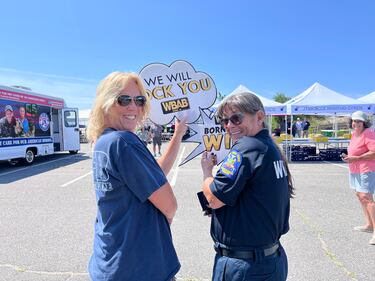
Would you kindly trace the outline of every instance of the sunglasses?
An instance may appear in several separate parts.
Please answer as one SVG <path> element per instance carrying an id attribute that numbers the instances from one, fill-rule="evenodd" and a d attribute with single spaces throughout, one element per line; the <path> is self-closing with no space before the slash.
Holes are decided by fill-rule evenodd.
<path id="1" fill-rule="evenodd" d="M 131 103 L 132 99 L 136 105 L 136 106 L 141 107 L 145 106 L 146 102 L 146 97 L 144 96 L 136 96 L 132 97 L 128 95 L 122 95 L 117 98 L 117 103 L 122 106 L 127 106 Z"/>
<path id="2" fill-rule="evenodd" d="M 223 126 L 227 126 L 229 122 L 229 121 L 234 125 L 240 125 L 242 123 L 244 116 L 244 114 L 240 112 L 239 113 L 235 113 L 229 117 L 223 118 L 219 118 L 220 124 Z"/>

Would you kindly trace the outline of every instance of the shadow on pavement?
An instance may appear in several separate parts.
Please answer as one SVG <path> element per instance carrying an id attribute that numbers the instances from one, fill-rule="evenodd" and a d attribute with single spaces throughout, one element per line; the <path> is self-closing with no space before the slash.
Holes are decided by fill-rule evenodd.
<path id="1" fill-rule="evenodd" d="M 65 153 L 59 153 L 55 154 L 41 157 L 37 157 L 32 165 L 28 166 L 21 165 L 17 164 L 16 166 L 10 166 L 7 161 L 0 161 L 0 184 L 5 184 L 10 183 L 33 176 L 39 174 L 53 170 L 61 167 L 68 166 L 72 164 L 90 159 L 89 155 L 82 153 L 80 153 L 73 155 Z"/>

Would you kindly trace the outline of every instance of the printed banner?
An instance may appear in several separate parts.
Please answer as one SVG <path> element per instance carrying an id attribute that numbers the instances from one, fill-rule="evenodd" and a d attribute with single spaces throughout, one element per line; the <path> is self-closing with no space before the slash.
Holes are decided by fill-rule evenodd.
<path id="1" fill-rule="evenodd" d="M 312 106 L 306 105 L 293 105 L 291 106 L 291 110 L 293 114 L 340 114 L 345 113 L 349 114 L 354 112 L 357 111 L 362 111 L 368 113 L 374 113 L 375 109 L 373 104 L 353 104 L 349 105 L 310 105 Z"/>
<path id="2" fill-rule="evenodd" d="M 151 110 L 149 118 L 156 124 L 165 125 L 171 122 L 175 116 L 179 119 L 186 118 L 186 123 L 192 123 L 198 119 L 200 115 L 200 109 L 207 109 L 215 103 L 217 92 L 214 82 L 208 74 L 195 70 L 193 66 L 187 61 L 179 60 L 174 62 L 170 66 L 159 63 L 155 63 L 147 65 L 140 71 L 140 75 L 147 93 L 151 100 Z"/>
<path id="3" fill-rule="evenodd" d="M 36 137 L 51 136 L 51 128 L 50 126 L 51 122 L 50 107 L 31 103 L 24 103 L 0 99 L 0 139 L 5 138 L 25 138 Z"/>
<path id="4" fill-rule="evenodd" d="M 45 138 L 22 138 L 4 139 L 0 139 L 0 147 L 17 146 L 21 145 L 38 144 L 52 143 L 53 141 L 51 137 L 47 137 Z"/>

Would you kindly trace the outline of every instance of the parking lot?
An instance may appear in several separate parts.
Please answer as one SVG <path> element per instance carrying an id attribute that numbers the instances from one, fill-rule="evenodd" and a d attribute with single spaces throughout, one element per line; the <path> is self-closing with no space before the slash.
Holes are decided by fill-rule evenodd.
<path id="1" fill-rule="evenodd" d="M 92 249 L 93 223 L 96 213 L 94 192 L 92 182 L 90 148 L 88 144 L 84 144 L 80 153 L 75 156 L 63 153 L 37 159 L 34 165 L 10 167 L 4 161 L 0 165 L 0 281 L 78 281 L 89 280 L 86 268 Z M 281 239 L 289 259 L 289 273 L 288 280 L 297 281 L 338 280 L 375 280 L 375 247 L 368 244 L 371 234 L 354 232 L 352 228 L 363 223 L 362 211 L 353 192 L 348 188 L 348 168 L 344 162 L 301 162 L 290 164 L 296 187 L 296 198 L 292 200 L 291 216 L 290 220 L 291 230 Z M 172 225 L 174 241 L 182 266 L 177 276 L 179 280 L 210 280 L 214 254 L 209 231 L 210 223 L 209 218 L 202 216 L 196 194 L 201 188 L 202 175 L 199 157 L 178 168 L 176 164 L 168 177 L 174 188 L 178 202 L 179 208 Z M 183 159 L 195 148 L 196 144 L 182 144 L 178 160 Z"/>

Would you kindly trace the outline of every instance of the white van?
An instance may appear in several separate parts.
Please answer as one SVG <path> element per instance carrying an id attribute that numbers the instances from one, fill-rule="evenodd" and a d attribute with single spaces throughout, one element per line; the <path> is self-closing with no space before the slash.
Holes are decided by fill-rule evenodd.
<path id="1" fill-rule="evenodd" d="M 24 164 L 31 165 L 37 156 L 48 155 L 60 151 L 68 151 L 73 154 L 78 153 L 80 146 L 78 108 L 67 108 L 63 99 L 44 95 L 33 92 L 29 89 L 14 86 L 10 87 L 0 85 L 0 160 L 7 160 L 12 164 L 16 164 L 21 160 Z"/>

